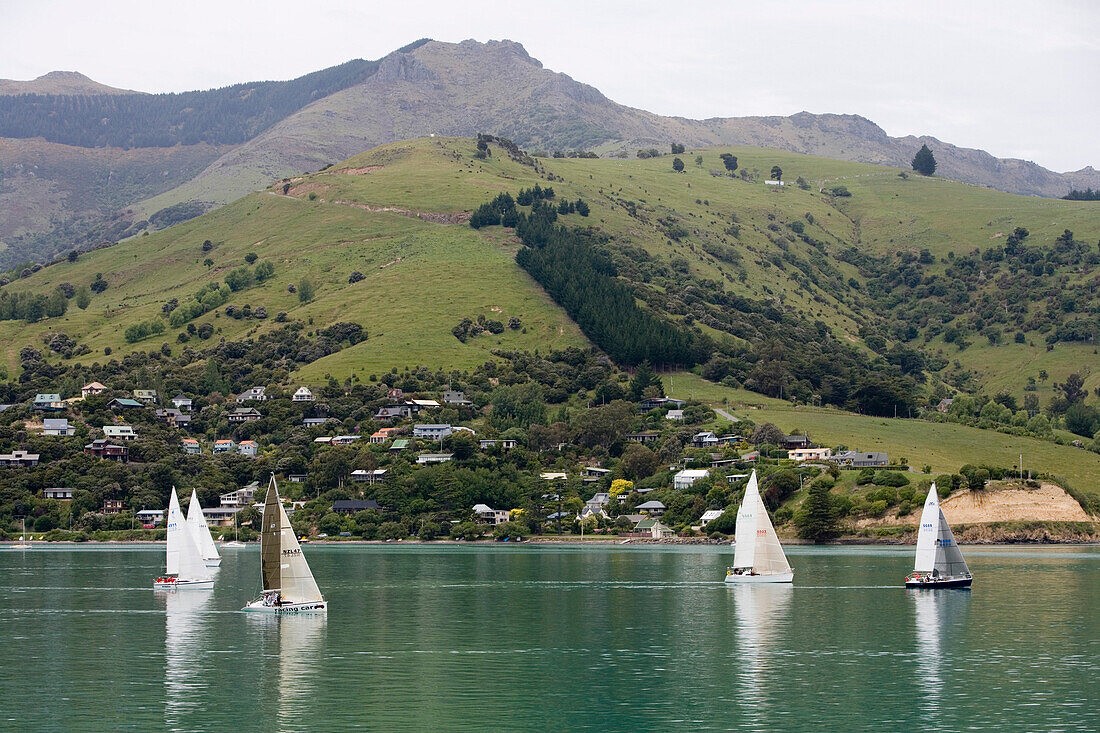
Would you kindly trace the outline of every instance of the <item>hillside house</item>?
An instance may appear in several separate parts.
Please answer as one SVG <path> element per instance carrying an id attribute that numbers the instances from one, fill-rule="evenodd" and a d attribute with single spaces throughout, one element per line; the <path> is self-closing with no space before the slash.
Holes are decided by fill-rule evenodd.
<path id="1" fill-rule="evenodd" d="M 307 474 L 290 474 L 287 476 L 287 480 L 292 483 L 304 483 L 307 479 Z"/>
<path id="2" fill-rule="evenodd" d="M 152 529 L 164 523 L 165 519 L 165 510 L 161 509 L 145 509 L 135 512 L 134 517 L 137 522 L 145 529 Z"/>
<path id="3" fill-rule="evenodd" d="M 422 465 L 447 462 L 453 460 L 453 454 L 449 453 L 431 454 L 433 453 L 423 453 L 418 456 L 417 463 Z"/>
<path id="4" fill-rule="evenodd" d="M 303 386 L 296 390 L 292 397 L 292 402 L 311 402 L 315 401 L 315 396 L 307 387 Z"/>
<path id="5" fill-rule="evenodd" d="M 422 410 L 437 409 L 441 407 L 440 403 L 435 400 L 412 399 L 405 402 L 406 407 L 408 407 L 412 415 L 414 415 Z"/>
<path id="6" fill-rule="evenodd" d="M 673 537 L 674 533 L 672 529 L 662 524 L 659 520 L 651 518 L 647 518 L 638 522 L 634 529 L 634 534 L 640 535 L 654 539 L 665 539 Z"/>
<path id="7" fill-rule="evenodd" d="M 85 398 L 99 394 L 107 390 L 107 387 L 98 381 L 94 381 L 81 387 L 81 396 Z"/>
<path id="8" fill-rule="evenodd" d="M 809 448 L 812 444 L 807 435 L 796 435 L 787 436 L 782 447 L 789 451 Z"/>
<path id="9" fill-rule="evenodd" d="M 465 397 L 464 393 L 460 391 L 444 391 L 443 398 L 444 403 L 449 405 L 468 406 L 472 405 L 473 403 Z"/>
<path id="10" fill-rule="evenodd" d="M 185 414 L 180 410 L 176 408 L 155 409 L 155 416 L 170 426 L 183 428 L 189 426 L 191 418 L 190 414 Z"/>
<path id="11" fill-rule="evenodd" d="M 61 500 L 65 501 L 72 500 L 74 491 L 74 489 L 70 488 L 55 487 L 43 489 L 43 497 L 46 499 Z"/>
<path id="12" fill-rule="evenodd" d="M 883 467 L 889 465 L 888 453 L 882 452 L 843 451 L 833 455 L 830 460 L 841 466 L 849 466 L 854 468 L 877 467 Z"/>
<path id="13" fill-rule="evenodd" d="M 479 503 L 473 507 L 472 512 L 475 516 L 478 522 L 495 526 L 508 521 L 511 513 L 507 510 L 494 510 L 487 505 Z"/>
<path id="14" fill-rule="evenodd" d="M 238 443 L 237 450 L 240 455 L 249 456 L 256 456 L 258 453 L 258 445 L 255 441 L 249 440 L 245 440 Z"/>
<path id="15" fill-rule="evenodd" d="M 766 185 L 782 187 L 786 184 L 781 180 L 774 180 L 768 179 L 764 181 L 765 186 Z"/>
<path id="16" fill-rule="evenodd" d="M 665 419 L 669 420 L 678 421 L 684 421 L 684 411 L 681 409 L 671 409 L 665 414 Z"/>
<path id="17" fill-rule="evenodd" d="M 801 448 L 788 451 L 788 458 L 792 460 L 801 461 L 821 460 L 828 461 L 832 456 L 832 450 L 829 448 Z"/>
<path id="18" fill-rule="evenodd" d="M 686 401 L 678 399 L 666 397 L 654 397 L 644 399 L 639 402 L 639 412 L 647 412 L 661 408 L 669 408 L 678 409 L 682 408 Z"/>
<path id="19" fill-rule="evenodd" d="M 438 440 L 451 435 L 455 431 L 450 424 L 415 424 L 413 430 L 413 437 L 431 440 Z"/>
<path id="20" fill-rule="evenodd" d="M 53 411 L 65 409 L 66 405 L 61 399 L 59 393 L 38 393 L 33 400 L 33 409 L 40 411 Z"/>
<path id="21" fill-rule="evenodd" d="M 235 450 L 236 446 L 235 442 L 230 439 L 220 439 L 215 441 L 212 450 L 212 454 L 229 453 Z"/>
<path id="22" fill-rule="evenodd" d="M 125 503 L 121 500 L 105 500 L 104 503 L 102 513 L 106 515 L 122 513 L 125 509 Z"/>
<path id="23" fill-rule="evenodd" d="M 656 442 L 660 436 L 658 432 L 640 432 L 626 434 L 624 437 L 627 441 L 645 444 Z"/>
<path id="24" fill-rule="evenodd" d="M 706 431 L 695 434 L 692 438 L 692 447 L 712 447 L 719 444 L 719 437 L 714 433 L 709 431 Z"/>
<path id="25" fill-rule="evenodd" d="M 378 411 L 373 417 L 376 421 L 385 422 L 396 420 L 411 416 L 411 414 L 405 406 L 400 405 L 394 406 L 386 406 L 380 407 Z"/>
<path id="26" fill-rule="evenodd" d="M 331 445 L 349 445 L 361 439 L 361 435 L 339 435 L 331 437 Z"/>
<path id="27" fill-rule="evenodd" d="M 390 451 L 397 452 L 403 451 L 409 447 L 409 439 L 396 439 L 391 445 L 388 450 Z"/>
<path id="28" fill-rule="evenodd" d="M 709 471 L 704 469 L 683 469 L 675 474 L 673 478 L 673 488 L 679 490 L 684 490 L 690 488 L 696 482 L 705 478 L 709 475 Z"/>
<path id="29" fill-rule="evenodd" d="M 228 422 L 231 424 L 262 420 L 263 415 L 254 408 L 248 408 L 236 408 L 227 415 Z"/>
<path id="30" fill-rule="evenodd" d="M 707 524 L 721 516 L 723 514 L 723 510 L 717 509 L 711 509 L 704 512 L 700 519 L 700 527 L 705 528 Z"/>
<path id="31" fill-rule="evenodd" d="M 176 409 L 188 413 L 191 411 L 193 402 L 190 398 L 181 394 L 174 397 L 171 401 Z"/>
<path id="32" fill-rule="evenodd" d="M 119 462 L 128 462 L 128 449 L 124 446 L 113 444 L 105 438 L 97 439 L 84 446 L 84 453 L 105 460 L 111 460 Z"/>
<path id="33" fill-rule="evenodd" d="M 137 435 L 132 426 L 128 425 L 105 425 L 103 428 L 104 436 L 109 440 L 116 440 L 131 441 L 136 439 Z"/>
<path id="34" fill-rule="evenodd" d="M 9 467 L 33 467 L 39 465 L 40 454 L 33 454 L 23 450 L 16 450 L 11 453 L 5 454 L 0 454 L 0 466 Z"/>
<path id="35" fill-rule="evenodd" d="M 600 480 L 607 477 L 611 473 L 610 469 L 603 468 L 599 467 L 590 466 L 583 468 L 583 473 L 586 481 L 591 480 Z"/>
<path id="36" fill-rule="evenodd" d="M 499 444 L 502 450 L 509 450 L 518 446 L 518 440 L 512 439 L 484 439 L 479 441 L 479 447 L 483 450 L 496 447 Z"/>
<path id="37" fill-rule="evenodd" d="M 360 511 L 372 510 L 377 511 L 380 509 L 380 505 L 373 499 L 365 500 L 335 500 L 331 508 L 332 513 L 354 514 Z"/>
<path id="38" fill-rule="evenodd" d="M 586 502 L 586 506 L 590 506 L 596 508 L 606 507 L 610 502 L 610 496 L 609 492 L 598 492 L 593 495 L 593 497 Z"/>
<path id="39" fill-rule="evenodd" d="M 651 500 L 638 505 L 635 509 L 640 512 L 645 512 L 652 516 L 660 516 L 665 512 L 666 507 L 662 502 L 655 500 Z"/>
<path id="40" fill-rule="evenodd" d="M 311 417 L 307 418 L 303 418 L 302 423 L 305 426 L 310 427 L 323 425 L 330 421 L 334 421 L 334 418 L 324 417 Z"/>
<path id="41" fill-rule="evenodd" d="M 197 455 L 201 454 L 201 445 L 197 439 L 190 438 L 186 438 L 181 441 L 181 447 L 184 453 L 188 455 Z"/>
<path id="42" fill-rule="evenodd" d="M 390 428 L 381 428 L 370 436 L 368 440 L 370 444 L 380 444 L 384 443 L 391 438 L 393 434 L 397 431 L 397 428 L 388 427 Z"/>
<path id="43" fill-rule="evenodd" d="M 606 510 L 601 506 L 595 506 L 587 503 L 582 509 L 578 516 L 581 521 L 583 521 L 593 517 L 599 519 L 601 518 L 606 519 L 610 518 Z"/>
<path id="44" fill-rule="evenodd" d="M 393 400 L 398 400 L 403 399 L 404 394 L 402 389 L 398 388 L 389 388 L 387 391 L 387 398 Z"/>
<path id="45" fill-rule="evenodd" d="M 237 395 L 235 400 L 239 405 L 249 401 L 265 401 L 269 398 L 266 394 L 266 387 L 262 386 L 255 386 Z"/>
<path id="46" fill-rule="evenodd" d="M 937 407 L 937 411 L 944 414 L 948 413 L 954 401 L 954 398 L 944 398 L 938 403 Z"/>
<path id="47" fill-rule="evenodd" d="M 59 436 L 63 437 L 71 435 L 74 433 L 73 426 L 71 426 L 66 418 L 52 419 L 47 418 L 43 420 L 43 428 L 44 435 L 51 436 Z"/>
<path id="48" fill-rule="evenodd" d="M 540 479 L 548 481 L 564 481 L 568 479 L 568 474 L 563 472 L 542 472 L 540 475 Z"/>
<path id="49" fill-rule="evenodd" d="M 235 491 L 220 495 L 219 500 L 220 505 L 224 507 L 233 507 L 242 508 L 252 503 L 259 488 L 258 482 L 253 482 Z"/>
<path id="50" fill-rule="evenodd" d="M 379 469 L 369 470 L 359 469 L 351 472 L 351 478 L 353 482 L 372 484 L 384 483 L 388 469 Z"/>
<path id="51" fill-rule="evenodd" d="M 136 400 L 128 398 L 114 398 L 107 404 L 108 408 L 114 410 L 139 409 L 143 407 L 142 403 Z"/>
<path id="52" fill-rule="evenodd" d="M 133 395 L 134 399 L 145 404 L 155 404 L 158 400 L 158 396 L 156 390 L 142 389 L 134 390 Z"/>

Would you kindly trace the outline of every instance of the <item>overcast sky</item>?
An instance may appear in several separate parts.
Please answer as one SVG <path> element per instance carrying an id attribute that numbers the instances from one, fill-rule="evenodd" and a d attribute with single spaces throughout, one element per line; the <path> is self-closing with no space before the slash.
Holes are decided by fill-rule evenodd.
<path id="1" fill-rule="evenodd" d="M 262 79 L 287 79 L 354 58 L 374 59 L 423 36 L 445 41 L 507 39 L 519 41 L 547 67 L 594 86 L 617 102 L 663 114 L 691 117 L 792 114 L 801 111 L 861 114 L 893 135 L 928 134 L 958 145 L 985 149 L 996 156 L 1025 158 L 1062 172 L 1100 163 L 1100 4 L 1097 0 L 979 1 L 819 0 L 673 2 L 562 0 L 547 3 L 422 1 L 405 3 L 338 0 L 315 2 L 199 0 L 173 4 L 147 0 L 0 0 L 0 78 L 30 79 L 55 69 L 79 71 L 104 84 L 143 91 L 180 91 Z"/>

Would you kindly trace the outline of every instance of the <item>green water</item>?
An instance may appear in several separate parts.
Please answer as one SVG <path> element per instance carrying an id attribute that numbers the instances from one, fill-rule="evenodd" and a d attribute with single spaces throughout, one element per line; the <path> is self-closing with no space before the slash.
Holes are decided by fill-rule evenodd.
<path id="1" fill-rule="evenodd" d="M 729 547 L 574 547 L 498 546 L 309 546 L 304 550 L 331 605 L 327 618 L 264 618 L 237 612 L 259 589 L 259 549 L 225 550 L 214 590 L 154 593 L 150 583 L 164 565 L 161 547 L 0 549 L 0 730 L 421 730 L 425 731 L 702 730 L 1098 730 L 1100 721 L 1100 548 L 963 548 L 976 579 L 973 591 L 907 591 L 899 586 L 912 562 L 911 548 L 789 548 L 795 587 L 727 587 L 720 581 L 732 556 Z"/>

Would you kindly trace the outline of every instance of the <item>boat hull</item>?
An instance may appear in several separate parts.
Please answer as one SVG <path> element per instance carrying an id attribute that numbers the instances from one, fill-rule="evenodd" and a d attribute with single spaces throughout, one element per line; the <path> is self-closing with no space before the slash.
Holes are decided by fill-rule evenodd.
<path id="1" fill-rule="evenodd" d="M 153 586 L 155 590 L 199 589 L 212 589 L 214 584 L 214 580 L 194 580 L 162 579 L 158 578 L 154 582 Z"/>
<path id="2" fill-rule="evenodd" d="M 906 580 L 905 584 L 905 588 L 923 589 L 970 588 L 972 583 L 973 578 L 947 578 L 945 579 L 927 580 L 923 581 L 919 580 Z"/>
<path id="3" fill-rule="evenodd" d="M 221 562 L 221 558 L 219 556 L 218 558 L 204 559 L 204 563 L 206 567 L 219 567 Z"/>
<path id="4" fill-rule="evenodd" d="M 285 603 L 278 606 L 266 605 L 261 597 L 245 606 L 242 611 L 254 613 L 262 613 L 280 615 L 307 613 L 324 613 L 327 609 L 327 601 L 296 603 Z"/>
<path id="5" fill-rule="evenodd" d="M 727 574 L 724 582 L 732 584 L 751 584 L 774 583 L 793 583 L 793 572 L 788 573 L 783 573 L 756 575 L 749 575 Z"/>

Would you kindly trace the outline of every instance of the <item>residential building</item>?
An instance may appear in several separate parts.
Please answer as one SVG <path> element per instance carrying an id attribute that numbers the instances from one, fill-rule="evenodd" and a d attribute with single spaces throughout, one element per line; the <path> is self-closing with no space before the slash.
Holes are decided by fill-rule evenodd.
<path id="1" fill-rule="evenodd" d="M 387 391 L 387 398 L 393 400 L 402 399 L 404 395 L 403 390 L 399 388 L 389 388 Z"/>
<path id="2" fill-rule="evenodd" d="M 829 460 L 832 456 L 832 450 L 829 448 L 801 448 L 788 451 L 788 458 L 797 461 L 822 460 Z"/>
<path id="3" fill-rule="evenodd" d="M 146 509 L 135 512 L 134 516 L 136 521 L 141 524 L 144 529 L 151 529 L 162 524 L 165 520 L 165 510 L 161 509 Z"/>
<path id="4" fill-rule="evenodd" d="M 409 439 L 396 439 L 390 446 L 389 450 L 398 452 L 407 449 L 409 446 Z"/>
<path id="5" fill-rule="evenodd" d="M 726 476 L 727 483 L 731 484 L 731 485 L 741 480 L 749 477 L 749 474 L 731 474 Z"/>
<path id="6" fill-rule="evenodd" d="M 297 402 L 311 402 L 315 401 L 315 396 L 307 387 L 303 386 L 296 390 L 292 397 L 292 401 Z"/>
<path id="7" fill-rule="evenodd" d="M 380 407 L 378 411 L 374 416 L 375 420 L 383 422 L 394 420 L 412 416 L 407 407 L 401 405 L 389 406 Z"/>
<path id="8" fill-rule="evenodd" d="M 585 482 L 597 482 L 607 477 L 611 473 L 610 469 L 589 466 L 583 469 L 584 479 Z"/>
<path id="9" fill-rule="evenodd" d="M 227 415 L 228 423 L 240 423 L 260 420 L 264 416 L 254 408 L 235 408 Z"/>
<path id="10" fill-rule="evenodd" d="M 627 441 L 640 443 L 644 444 L 656 442 L 660 436 L 658 432 L 641 432 L 639 433 L 629 433 L 624 436 Z"/>
<path id="11" fill-rule="evenodd" d="M 723 510 L 715 509 L 711 509 L 704 512 L 700 519 L 700 527 L 705 528 L 707 524 L 723 514 Z"/>
<path id="12" fill-rule="evenodd" d="M 444 391 L 443 398 L 444 403 L 450 405 L 469 406 L 473 404 L 470 400 L 466 399 L 464 393 L 460 391 Z"/>
<path id="13" fill-rule="evenodd" d="M 143 404 L 136 400 L 128 398 L 114 398 L 107 404 L 108 408 L 114 410 L 142 408 Z"/>
<path id="14" fill-rule="evenodd" d="M 424 453 L 419 455 L 417 461 L 418 464 L 429 464 L 447 462 L 453 459 L 453 454 L 449 453 L 437 454 Z"/>
<path id="15" fill-rule="evenodd" d="M 253 482 L 235 491 L 220 495 L 219 500 L 220 505 L 224 507 L 236 507 L 241 508 L 247 506 L 253 502 L 256 494 L 259 489 L 258 482 Z"/>
<path id="16" fill-rule="evenodd" d="M 854 468 L 875 467 L 887 466 L 889 463 L 888 454 L 884 452 L 843 451 L 833 455 L 830 460 L 842 466 L 849 466 Z"/>
<path id="17" fill-rule="evenodd" d="M 431 409 L 436 409 L 441 407 L 440 403 L 435 400 L 412 399 L 406 401 L 405 405 L 410 409 L 412 414 L 415 414 L 422 410 Z"/>
<path id="18" fill-rule="evenodd" d="M 291 474 L 287 476 L 288 481 L 292 483 L 304 483 L 307 478 L 307 474 Z"/>
<path id="19" fill-rule="evenodd" d="M 790 435 L 785 438 L 784 445 L 783 447 L 789 451 L 808 448 L 812 445 L 807 435 Z"/>
<path id="20" fill-rule="evenodd" d="M 132 426 L 128 425 L 105 425 L 103 428 L 104 436 L 109 440 L 120 440 L 131 441 L 136 439 L 137 435 Z"/>
<path id="21" fill-rule="evenodd" d="M 784 186 L 784 182 L 781 180 L 775 180 L 767 179 L 763 181 L 765 185 L 777 186 L 781 187 Z"/>
<path id="22" fill-rule="evenodd" d="M 66 406 L 64 401 L 62 401 L 58 393 L 40 393 L 35 396 L 33 403 L 34 410 L 48 411 L 63 410 Z"/>
<path id="23" fill-rule="evenodd" d="M 335 500 L 330 510 L 335 513 L 352 514 L 360 511 L 369 510 L 380 510 L 379 504 L 372 498 L 367 500 Z"/>
<path id="24" fill-rule="evenodd" d="M 183 412 L 191 412 L 193 402 L 190 398 L 181 394 L 174 397 L 171 401 L 175 407 L 177 409 Z"/>
<path id="25" fill-rule="evenodd" d="M 479 522 L 492 525 L 497 525 L 508 521 L 511 513 L 507 510 L 494 510 L 487 505 L 479 503 L 474 506 L 472 511 Z"/>
<path id="26" fill-rule="evenodd" d="M 255 441 L 249 440 L 244 440 L 238 444 L 237 449 L 239 454 L 247 456 L 256 456 L 258 452 L 258 445 Z"/>
<path id="27" fill-rule="evenodd" d="M 44 434 L 50 436 L 67 436 L 73 434 L 73 428 L 68 422 L 67 418 L 51 419 L 48 418 L 43 420 Z"/>
<path id="28" fill-rule="evenodd" d="M 122 513 L 125 508 L 124 502 L 121 500 L 105 500 L 102 514 L 115 514 Z"/>
<path id="29" fill-rule="evenodd" d="M 518 440 L 512 439 L 487 439 L 485 440 L 480 440 L 479 445 L 482 450 L 495 447 L 499 444 L 502 450 L 509 450 L 518 446 Z"/>
<path id="30" fill-rule="evenodd" d="M 369 443 L 374 444 L 380 444 L 384 443 L 391 438 L 392 434 L 396 432 L 398 428 L 394 428 L 381 428 L 370 436 L 369 437 Z"/>
<path id="31" fill-rule="evenodd" d="M 185 454 L 192 455 L 196 455 L 201 454 L 201 445 L 197 439 L 190 438 L 186 438 L 181 441 L 181 447 Z"/>
<path id="32" fill-rule="evenodd" d="M 236 447 L 236 445 L 234 441 L 230 439 L 220 439 L 215 441 L 212 450 L 212 454 L 227 453 L 234 451 Z"/>
<path id="33" fill-rule="evenodd" d="M 638 522 L 634 529 L 634 533 L 649 537 L 655 539 L 664 539 L 673 537 L 674 533 L 672 529 L 662 524 L 659 520 L 651 518 L 647 518 Z"/>
<path id="34" fill-rule="evenodd" d="M 636 510 L 640 512 L 646 512 L 651 516 L 660 516 L 665 512 L 666 507 L 662 502 L 655 500 L 651 500 L 641 504 L 636 507 Z"/>
<path id="35" fill-rule="evenodd" d="M 107 390 L 107 387 L 98 381 L 94 381 L 81 387 L 81 396 L 85 398 L 90 396 L 97 395 Z"/>
<path id="36" fill-rule="evenodd" d="M 204 508 L 203 513 L 208 525 L 225 527 L 234 526 L 235 522 L 234 517 L 241 509 L 237 507 L 220 506 Z"/>
<path id="37" fill-rule="evenodd" d="M 660 408 L 666 408 L 680 409 L 687 401 L 678 399 L 665 397 L 644 398 L 639 404 L 639 412 L 648 412 Z"/>
<path id="38" fill-rule="evenodd" d="M 705 478 L 709 475 L 709 471 L 704 469 L 683 469 L 675 474 L 673 478 L 674 489 L 683 490 L 690 488 L 696 482 Z"/>
<path id="39" fill-rule="evenodd" d="M 564 481 L 568 479 L 568 474 L 563 472 L 544 472 L 539 475 L 542 480 L 553 481 Z"/>
<path id="40" fill-rule="evenodd" d="M 103 437 L 102 439 L 97 439 L 84 446 L 84 453 L 94 456 L 101 459 L 122 462 L 128 462 L 128 449 L 124 446 L 113 444 Z"/>
<path id="41" fill-rule="evenodd" d="M 379 469 L 369 470 L 359 469 L 351 472 L 351 477 L 352 481 L 371 484 L 384 483 L 387 472 L 387 469 Z"/>
<path id="42" fill-rule="evenodd" d="M 719 442 L 719 437 L 714 433 L 709 431 L 706 431 L 695 434 L 692 438 L 692 445 L 695 447 L 711 447 L 717 445 Z"/>
<path id="43" fill-rule="evenodd" d="M 361 435 L 339 435 L 337 436 L 333 436 L 330 441 L 332 445 L 349 445 L 361 439 Z"/>
<path id="44" fill-rule="evenodd" d="M 304 426 L 318 426 L 323 425 L 330 421 L 334 421 L 334 419 L 329 417 L 312 417 L 308 418 L 304 418 L 302 422 Z"/>
<path id="45" fill-rule="evenodd" d="M 33 454 L 23 450 L 17 450 L 7 454 L 0 454 L 0 466 L 15 467 L 33 467 L 39 465 L 40 454 Z"/>
<path id="46" fill-rule="evenodd" d="M 67 488 L 56 487 L 43 489 L 43 497 L 47 499 L 62 500 L 71 500 L 73 497 L 74 488 Z"/>
<path id="47" fill-rule="evenodd" d="M 948 413 L 954 401 L 954 398 L 943 398 L 938 404 L 936 409 L 941 413 Z"/>
<path id="48" fill-rule="evenodd" d="M 132 391 L 133 393 L 134 399 L 146 404 L 155 404 L 158 400 L 158 396 L 156 390 L 142 389 Z"/>
<path id="49" fill-rule="evenodd" d="M 439 440 L 450 435 L 455 431 L 450 424 L 415 424 L 413 430 L 413 437 L 434 440 Z"/>
<path id="50" fill-rule="evenodd" d="M 607 492 L 597 492 L 586 503 L 587 506 L 598 507 L 604 507 L 610 503 L 610 494 Z"/>
<path id="51" fill-rule="evenodd" d="M 665 417 L 667 420 L 682 421 L 684 420 L 684 410 L 680 409 L 671 409 L 666 413 Z"/>
<path id="52" fill-rule="evenodd" d="M 237 404 L 242 404 L 248 401 L 265 401 L 269 398 L 266 394 L 266 387 L 262 386 L 255 386 L 237 395 L 236 400 Z"/>
<path id="53" fill-rule="evenodd" d="M 591 517 L 608 519 L 610 518 L 605 509 L 601 506 L 595 506 L 590 504 L 586 504 L 578 515 L 579 519 L 583 521 Z"/>

